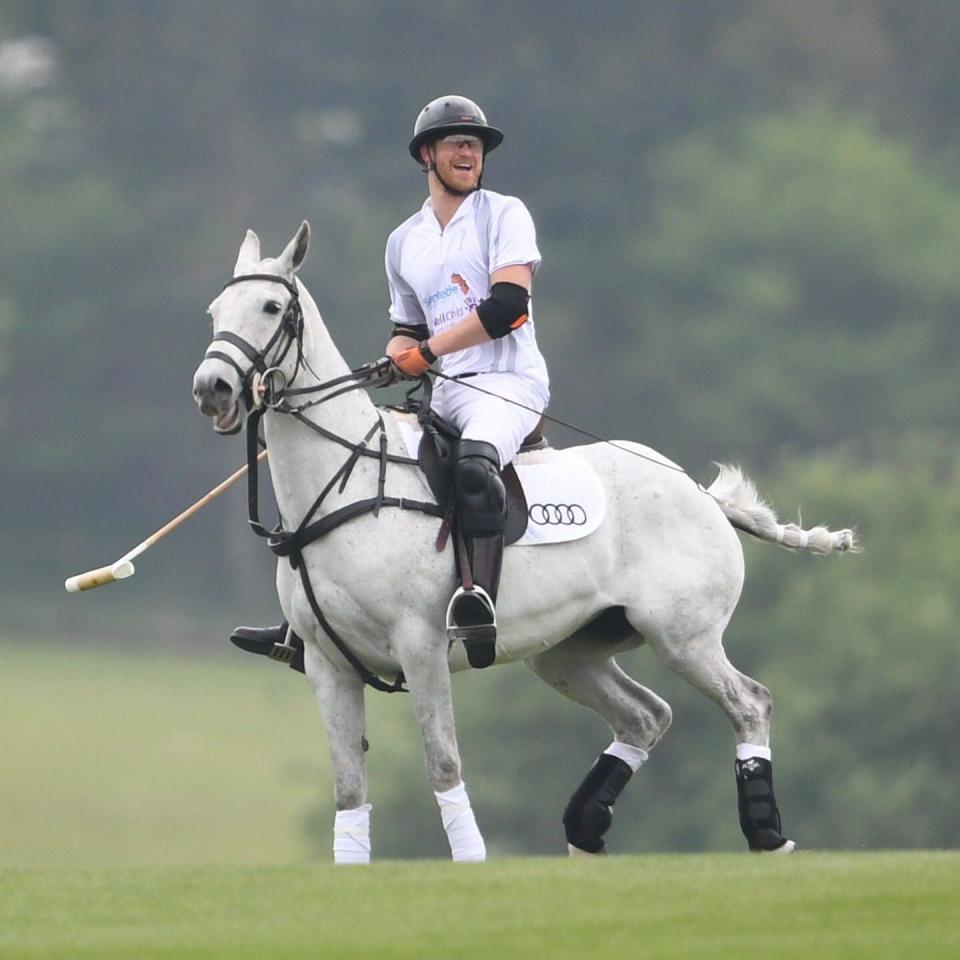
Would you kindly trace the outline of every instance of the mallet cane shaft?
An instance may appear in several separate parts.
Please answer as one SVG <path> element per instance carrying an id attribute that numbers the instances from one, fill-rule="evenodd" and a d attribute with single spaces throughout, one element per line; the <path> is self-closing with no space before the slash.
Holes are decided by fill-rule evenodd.
<path id="1" fill-rule="evenodd" d="M 132 561 L 221 494 L 247 473 L 248 468 L 245 464 L 201 498 L 112 564 L 67 578 L 65 582 L 65 589 L 71 593 L 81 592 L 132 576 L 135 569 Z M 267 456 L 267 450 L 263 450 L 257 457 L 257 463 L 262 462 Z"/>

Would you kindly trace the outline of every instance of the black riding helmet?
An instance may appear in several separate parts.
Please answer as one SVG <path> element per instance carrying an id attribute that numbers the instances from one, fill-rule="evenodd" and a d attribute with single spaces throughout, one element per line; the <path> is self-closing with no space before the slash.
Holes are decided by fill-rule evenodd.
<path id="1" fill-rule="evenodd" d="M 496 148 L 504 140 L 502 131 L 489 125 L 481 108 L 473 101 L 462 96 L 448 95 L 433 100 L 423 108 L 416 119 L 413 136 L 408 148 L 411 156 L 418 164 L 422 164 L 419 152 L 423 144 L 449 134 L 458 133 L 467 133 L 479 136 L 484 145 L 485 154 Z"/>

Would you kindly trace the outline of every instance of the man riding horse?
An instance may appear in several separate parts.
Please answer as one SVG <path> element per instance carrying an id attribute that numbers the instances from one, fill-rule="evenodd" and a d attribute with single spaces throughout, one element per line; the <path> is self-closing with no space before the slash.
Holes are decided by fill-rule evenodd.
<path id="1" fill-rule="evenodd" d="M 506 498 L 500 471 L 513 460 L 525 438 L 534 431 L 550 397 L 546 364 L 536 342 L 531 295 L 533 277 L 541 262 L 533 219 L 522 201 L 480 187 L 486 156 L 504 140 L 502 132 L 489 124 L 483 111 L 470 99 L 450 95 L 431 100 L 418 115 L 408 150 L 427 176 L 428 197 L 419 210 L 397 227 L 387 239 L 385 260 L 393 328 L 386 350 L 400 376 L 419 378 L 437 361 L 443 375 L 433 391 L 432 410 L 461 433 L 454 449 L 454 489 L 459 530 L 465 540 L 472 582 L 455 590 L 447 612 L 448 636 L 463 643 L 472 667 L 493 664 L 496 652 L 496 603 L 503 551 Z M 236 628 L 230 640 L 249 652 L 268 654 L 286 637 L 286 624 L 278 628 Z M 302 652 L 291 665 L 302 669 Z"/>

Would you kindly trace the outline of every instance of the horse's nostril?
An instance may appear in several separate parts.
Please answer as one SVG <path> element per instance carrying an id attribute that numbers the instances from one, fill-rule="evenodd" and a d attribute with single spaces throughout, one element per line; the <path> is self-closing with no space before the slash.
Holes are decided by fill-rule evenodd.
<path id="1" fill-rule="evenodd" d="M 212 372 L 199 371 L 194 379 L 193 394 L 197 403 L 210 404 L 223 410 L 234 398 L 234 389 L 227 380 L 217 376 Z"/>

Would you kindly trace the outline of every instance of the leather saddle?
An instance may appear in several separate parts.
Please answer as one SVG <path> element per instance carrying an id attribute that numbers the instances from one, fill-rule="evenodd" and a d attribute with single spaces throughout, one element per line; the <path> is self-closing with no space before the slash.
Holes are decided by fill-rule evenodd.
<path id="1" fill-rule="evenodd" d="M 418 415 L 423 431 L 418 450 L 418 463 L 438 504 L 448 519 L 452 519 L 452 512 L 455 508 L 453 496 L 453 448 L 461 433 L 455 427 L 432 412 L 419 410 Z M 528 509 L 523 487 L 514 465 L 510 463 L 501 472 L 507 496 L 507 515 L 504 536 L 505 545 L 512 544 L 521 538 L 526 530 L 528 519 Z M 543 422 L 542 416 L 537 427 L 524 441 L 520 449 L 520 453 L 547 448 L 549 444 L 542 434 Z"/>

